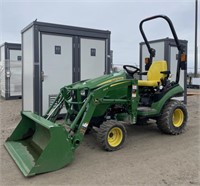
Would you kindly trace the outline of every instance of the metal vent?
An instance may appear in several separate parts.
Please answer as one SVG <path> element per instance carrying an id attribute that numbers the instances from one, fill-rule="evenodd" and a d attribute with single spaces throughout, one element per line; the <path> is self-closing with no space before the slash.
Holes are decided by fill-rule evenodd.
<path id="1" fill-rule="evenodd" d="M 49 107 L 52 105 L 57 96 L 57 94 L 51 94 L 53 95 L 49 95 Z"/>
<path id="2" fill-rule="evenodd" d="M 22 90 L 21 85 L 14 85 L 14 91 L 17 92 L 21 92 L 21 88 Z"/>

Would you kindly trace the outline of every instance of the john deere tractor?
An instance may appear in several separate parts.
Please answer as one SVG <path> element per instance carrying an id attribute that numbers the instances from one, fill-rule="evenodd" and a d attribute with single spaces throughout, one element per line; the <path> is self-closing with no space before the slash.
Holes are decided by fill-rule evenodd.
<path id="1" fill-rule="evenodd" d="M 183 48 L 180 44 L 171 20 L 167 16 L 157 15 L 140 21 L 140 30 L 146 44 L 150 57 L 146 59 L 145 72 L 141 72 L 139 68 L 129 65 L 123 65 L 124 70 L 119 72 L 113 73 L 89 80 L 77 82 L 73 84 L 63 87 L 54 102 L 43 117 L 37 115 L 28 111 L 21 112 L 22 119 L 9 138 L 5 141 L 5 146 L 8 151 L 18 166 L 25 176 L 30 176 L 59 169 L 67 165 L 74 159 L 74 155 L 76 148 L 80 145 L 83 140 L 85 133 L 93 128 L 96 128 L 97 134 L 97 138 L 102 148 L 108 151 L 114 151 L 123 147 L 127 137 L 127 133 L 124 124 L 127 123 L 131 125 L 138 123 L 142 124 L 142 121 L 150 119 L 156 120 L 158 128 L 163 132 L 167 134 L 177 135 L 183 132 L 187 121 L 187 111 L 185 105 L 181 102 L 174 99 L 173 97 L 182 96 L 184 90 L 179 84 L 180 70 L 186 69 L 186 56 Z M 167 66 L 167 62 L 163 60 L 159 61 L 153 61 L 155 54 L 155 50 L 151 48 L 143 30 L 143 23 L 157 18 L 161 18 L 167 21 L 172 32 L 178 51 L 178 57 L 176 81 L 169 81 L 170 72 Z M 57 118 L 64 106 L 66 110 L 65 122 L 61 124 L 57 123 Z M 147 76 L 146 80 L 138 80 L 133 77 L 137 74 Z"/>

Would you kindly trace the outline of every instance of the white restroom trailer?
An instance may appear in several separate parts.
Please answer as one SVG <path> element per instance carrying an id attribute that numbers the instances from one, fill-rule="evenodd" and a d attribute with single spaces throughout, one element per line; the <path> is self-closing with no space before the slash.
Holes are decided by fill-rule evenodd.
<path id="1" fill-rule="evenodd" d="M 155 61 L 160 60 L 166 60 L 168 64 L 168 70 L 170 70 L 171 74 L 171 81 L 175 81 L 176 80 L 177 64 L 177 58 L 178 50 L 175 43 L 174 39 L 166 38 L 162 39 L 149 41 L 151 48 L 155 49 L 156 50 L 156 54 L 153 60 Z M 187 70 L 181 70 L 180 73 L 180 78 L 179 82 L 180 86 L 184 89 L 184 94 L 182 97 L 178 97 L 175 99 L 177 99 L 184 102 L 185 104 L 187 101 Z M 144 42 L 141 42 L 140 45 L 140 69 L 142 69 L 142 72 L 145 72 L 145 58 L 150 56 L 149 55 L 149 54 L 146 46 Z M 180 44 L 184 47 L 185 52 L 187 55 L 187 43 L 189 43 L 185 40 L 179 40 Z M 145 79 L 147 77 L 145 76 L 141 76 L 141 79 Z"/>
<path id="2" fill-rule="evenodd" d="M 94 78 L 106 74 L 110 73 L 111 66 L 110 51 L 110 31 L 85 28 L 54 24 L 35 21 L 22 30 L 22 47 L 23 55 L 22 59 L 23 69 L 22 75 L 23 81 L 23 110 L 29 110 L 43 116 L 63 86 L 82 80 Z"/>
<path id="3" fill-rule="evenodd" d="M 16 43 L 12 43 L 4 42 L 0 47 L 0 83 L 1 97 L 7 100 L 10 99 L 16 99 L 21 98 L 22 94 L 22 76 L 21 78 L 22 72 L 22 63 L 21 58 L 22 54 L 21 49 L 21 44 Z"/>

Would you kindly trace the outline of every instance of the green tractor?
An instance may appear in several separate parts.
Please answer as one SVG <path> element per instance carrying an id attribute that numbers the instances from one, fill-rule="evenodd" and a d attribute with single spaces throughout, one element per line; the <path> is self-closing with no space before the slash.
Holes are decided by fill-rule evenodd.
<path id="1" fill-rule="evenodd" d="M 180 44 L 172 23 L 168 17 L 162 15 L 158 15 L 142 20 L 140 24 L 140 30 L 150 54 L 150 57 L 146 59 L 145 72 L 141 72 L 139 68 L 129 65 L 123 65 L 124 70 L 119 72 L 113 73 L 89 80 L 77 82 L 73 84 L 63 87 L 54 102 L 43 117 L 37 115 L 31 112 L 25 111 L 21 113 L 22 119 L 9 138 L 5 141 L 5 146 L 8 151 L 18 166 L 25 176 L 30 176 L 59 169 L 70 163 L 74 158 L 75 149 L 80 145 L 83 140 L 85 133 L 93 128 L 96 128 L 97 134 L 97 138 L 103 149 L 110 151 L 114 151 L 123 147 L 127 137 L 127 133 L 124 124 L 128 123 L 132 125 L 139 123 L 140 125 L 145 120 L 152 119 L 156 120 L 158 128 L 165 133 L 175 135 L 182 133 L 186 125 L 187 119 L 187 111 L 185 105 L 181 102 L 173 99 L 174 97 L 183 95 L 184 90 L 179 84 L 180 69 L 186 69 L 186 57 L 183 48 Z M 155 50 L 151 48 L 142 28 L 143 23 L 156 18 L 162 18 L 166 20 L 170 27 L 179 52 L 178 57 L 176 82 L 172 82 L 168 79 L 170 74 L 168 70 L 166 61 L 154 61 L 152 60 L 155 55 Z M 65 121 L 61 124 L 56 122 L 60 112 L 65 106 L 66 110 Z M 134 76 L 138 74 L 147 76 L 147 80 L 137 80 Z"/>

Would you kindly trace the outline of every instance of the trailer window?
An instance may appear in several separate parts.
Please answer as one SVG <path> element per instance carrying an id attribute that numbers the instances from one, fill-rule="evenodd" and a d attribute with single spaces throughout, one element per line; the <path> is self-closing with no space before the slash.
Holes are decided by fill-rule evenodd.
<path id="1" fill-rule="evenodd" d="M 55 46 L 55 54 L 61 54 L 61 46 Z"/>
<path id="2" fill-rule="evenodd" d="M 95 48 L 91 48 L 91 56 L 96 56 L 96 49 Z"/>
<path id="3" fill-rule="evenodd" d="M 21 61 L 21 56 L 17 56 L 17 60 L 20 61 Z"/>

